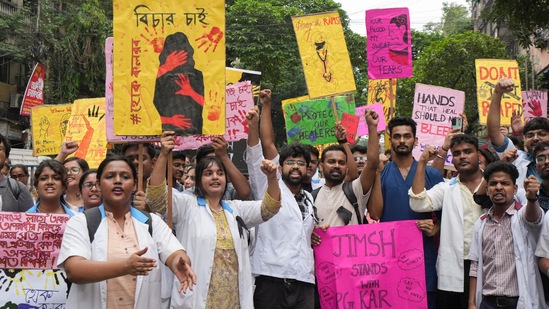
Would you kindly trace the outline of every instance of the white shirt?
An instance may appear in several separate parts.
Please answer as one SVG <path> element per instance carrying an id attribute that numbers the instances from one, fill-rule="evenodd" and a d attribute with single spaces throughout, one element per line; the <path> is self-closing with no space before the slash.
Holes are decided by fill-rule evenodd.
<path id="1" fill-rule="evenodd" d="M 314 228 L 313 209 L 313 199 L 309 192 L 303 191 L 306 197 L 307 216 L 304 220 L 294 195 L 281 179 L 279 183 L 281 191 L 281 201 L 282 205 L 278 214 L 271 219 L 256 228 L 256 241 L 254 253 L 252 257 L 252 272 L 254 276 L 263 275 L 280 278 L 295 279 L 299 281 L 314 284 L 314 261 L 313 250 L 311 246 L 311 235 Z M 249 176 L 256 184 L 252 186 L 252 190 L 264 190 L 262 191 L 253 191 L 254 196 L 261 197 L 265 194 L 266 186 L 262 185 L 267 183 L 267 178 L 260 170 L 263 155 L 261 145 L 247 148 L 246 162 L 248 166 Z M 272 161 L 278 163 L 279 155 Z"/>
<path id="2" fill-rule="evenodd" d="M 216 224 L 210 209 L 204 199 L 173 191 L 173 204 L 172 215 L 177 237 L 185 247 L 192 262 L 192 266 L 197 276 L 197 283 L 193 290 L 188 292 L 184 295 L 177 292 L 178 284 L 174 283 L 172 294 L 171 308 L 187 308 L 198 309 L 205 308 L 211 275 L 217 238 L 216 231 Z M 242 309 L 253 308 L 253 286 L 250 259 L 248 249 L 248 236 L 246 231 L 240 236 L 236 217 L 240 216 L 248 228 L 255 226 L 263 222 L 261 215 L 261 207 L 262 201 L 243 201 L 234 200 L 221 202 L 226 216 L 233 240 L 235 250 L 237 255 L 239 268 L 238 272 L 240 301 Z"/>
<path id="3" fill-rule="evenodd" d="M 83 213 L 79 213 L 70 219 L 65 230 L 61 249 L 58 260 L 58 268 L 64 268 L 63 262 L 71 256 L 81 256 L 88 260 L 101 261 L 106 261 L 108 244 L 108 226 L 102 204 L 100 208 L 102 220 L 96 232 L 93 243 L 90 244 L 86 218 Z M 158 216 L 151 214 L 152 222 L 152 237 L 149 233 L 149 227 L 146 223 L 147 217 L 131 207 L 132 218 L 140 249 L 148 246 L 148 251 L 142 256 L 155 259 L 158 265 L 161 260 L 164 264 L 166 259 L 177 250 L 184 250 L 173 234 L 171 230 Z M 106 309 L 106 280 L 97 283 L 83 284 L 72 284 L 66 306 L 70 308 L 89 309 Z M 146 276 L 137 276 L 137 282 L 136 286 L 134 308 L 161 308 L 161 275 L 160 268 L 156 267 Z"/>
<path id="4" fill-rule="evenodd" d="M 462 195 L 460 186 L 457 182 L 457 178 L 453 178 L 448 182 L 442 182 L 437 184 L 428 191 L 424 190 L 419 194 L 415 195 L 410 187 L 409 192 L 409 201 L 411 209 L 417 212 L 429 212 L 442 210 L 441 228 L 440 237 L 440 244 L 436 266 L 438 278 L 438 289 L 445 291 L 458 292 L 463 292 L 464 282 L 464 258 L 465 244 L 470 244 L 472 238 L 473 226 L 469 227 L 469 231 L 465 231 L 464 220 L 464 206 L 462 200 Z M 470 211 L 474 213 L 475 218 L 480 217 L 484 210 L 471 199 L 470 203 L 465 203 L 471 205 Z M 470 239 L 465 239 L 466 234 L 470 234 Z"/>

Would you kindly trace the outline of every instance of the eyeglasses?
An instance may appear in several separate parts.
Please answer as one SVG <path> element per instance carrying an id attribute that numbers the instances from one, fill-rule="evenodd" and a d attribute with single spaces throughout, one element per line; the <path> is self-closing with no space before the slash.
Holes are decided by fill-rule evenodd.
<path id="1" fill-rule="evenodd" d="M 546 137 L 549 133 L 547 131 L 543 130 L 540 130 L 536 131 L 530 131 L 525 134 L 525 138 L 529 139 L 533 138 L 537 135 L 539 137 Z"/>
<path id="2" fill-rule="evenodd" d="M 11 178 L 16 179 L 21 179 L 29 176 L 24 174 L 19 174 L 17 175 L 11 175 Z"/>
<path id="3" fill-rule="evenodd" d="M 292 166 L 296 164 L 301 167 L 304 167 L 308 164 L 304 161 L 298 160 L 287 160 L 283 163 L 288 166 Z"/>
<path id="4" fill-rule="evenodd" d="M 79 174 L 81 170 L 81 168 L 79 167 L 73 167 L 69 169 L 65 169 L 67 174 L 71 173 L 75 175 Z"/>
<path id="5" fill-rule="evenodd" d="M 549 158 L 548 156 L 544 155 L 540 155 L 535 158 L 537 164 L 542 164 L 546 163 Z"/>
<path id="6" fill-rule="evenodd" d="M 358 156 L 354 157 L 355 162 L 366 162 L 367 160 L 367 156 Z"/>
<path id="7" fill-rule="evenodd" d="M 97 186 L 97 183 L 95 182 L 84 182 L 82 185 L 82 187 L 86 189 L 90 189 L 95 186 Z"/>

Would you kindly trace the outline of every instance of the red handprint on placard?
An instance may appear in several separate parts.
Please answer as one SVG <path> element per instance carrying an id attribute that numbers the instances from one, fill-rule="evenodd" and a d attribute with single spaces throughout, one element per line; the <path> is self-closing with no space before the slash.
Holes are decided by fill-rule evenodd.
<path id="1" fill-rule="evenodd" d="M 528 102 L 528 105 L 530 108 L 531 109 L 530 114 L 534 116 L 535 117 L 541 117 L 542 115 L 542 110 L 540 101 L 536 100 L 530 100 L 532 101 Z"/>
<path id="2" fill-rule="evenodd" d="M 211 90 L 209 92 L 209 103 L 207 116 L 208 120 L 212 121 L 216 121 L 220 118 L 221 114 L 221 108 L 220 106 L 224 99 L 224 97 L 218 95 L 218 92 Z"/>
<path id="3" fill-rule="evenodd" d="M 196 41 L 200 41 L 200 43 L 197 48 L 198 49 L 199 49 L 204 46 L 205 46 L 204 53 L 208 52 L 209 48 L 213 46 L 213 48 L 212 52 L 215 52 L 218 45 L 223 37 L 224 34 L 219 27 L 212 27 L 212 28 L 209 33 L 203 35 L 195 40 Z"/>
<path id="4" fill-rule="evenodd" d="M 187 63 L 188 52 L 184 51 L 174 51 L 166 57 L 166 62 L 159 67 L 157 75 L 157 78 L 163 75 L 168 72 L 169 72 L 178 67 Z"/>
<path id="5" fill-rule="evenodd" d="M 153 49 L 155 53 L 159 53 L 163 50 L 165 38 L 164 37 L 164 30 L 165 29 L 161 28 L 161 35 L 158 35 L 158 33 L 155 26 L 151 28 L 155 31 L 154 32 L 149 30 L 149 27 L 145 27 L 145 31 L 146 31 L 149 37 L 147 37 L 143 34 L 139 35 L 143 38 L 150 44 L 153 46 Z"/>
<path id="6" fill-rule="evenodd" d="M 204 106 L 204 97 L 199 94 L 193 89 L 191 85 L 188 77 L 181 73 L 178 74 L 179 80 L 175 80 L 175 83 L 181 88 L 174 94 L 180 95 L 189 96 L 195 100 L 196 102 L 202 106 Z"/>
<path id="7" fill-rule="evenodd" d="M 167 124 L 175 126 L 180 128 L 184 130 L 190 128 L 191 128 L 192 124 L 191 123 L 190 118 L 186 117 L 183 115 L 173 115 L 175 116 L 167 117 L 161 117 L 161 120 L 162 124 Z"/>
<path id="8" fill-rule="evenodd" d="M 240 121 L 243 127 L 244 131 L 244 133 L 248 134 L 249 130 L 249 126 L 247 121 L 246 118 L 246 112 L 242 110 L 238 110 L 239 118 Z"/>

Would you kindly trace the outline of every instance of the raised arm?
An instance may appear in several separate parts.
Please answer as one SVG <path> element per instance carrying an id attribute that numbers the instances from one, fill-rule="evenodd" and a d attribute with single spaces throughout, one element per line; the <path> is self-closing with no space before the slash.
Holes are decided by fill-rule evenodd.
<path id="1" fill-rule="evenodd" d="M 380 220 L 383 210 L 384 204 L 381 186 L 381 175 L 382 171 L 376 171 L 371 194 L 367 204 L 367 208 L 371 219 L 376 220 Z"/>
<path id="2" fill-rule="evenodd" d="M 334 128 L 334 134 L 338 142 L 344 149 L 347 156 L 347 172 L 346 176 L 344 180 L 346 182 L 350 182 L 358 178 L 358 172 L 356 164 L 354 157 L 350 148 L 350 143 L 348 143 L 346 130 L 343 126 L 340 121 L 336 121 Z"/>
<path id="3" fill-rule="evenodd" d="M 461 133 L 460 129 L 451 129 L 446 136 L 444 141 L 440 148 L 439 148 L 438 152 L 434 158 L 432 163 L 432 167 L 436 169 L 444 176 L 445 173 L 444 168 L 445 163 L 448 152 L 450 148 L 451 143 L 451 139 L 456 135 Z"/>
<path id="4" fill-rule="evenodd" d="M 514 90 L 514 81 L 509 78 L 503 78 L 498 81 L 492 95 L 490 106 L 488 111 L 487 120 L 487 129 L 491 142 L 495 146 L 502 146 L 505 141 L 505 137 L 500 131 L 501 99 L 504 94 L 510 92 Z"/>
<path id="5" fill-rule="evenodd" d="M 70 155 L 78 150 L 78 143 L 74 141 L 68 141 L 64 142 L 63 141 L 59 154 L 53 159 L 63 164 L 66 158 Z"/>
<path id="6" fill-rule="evenodd" d="M 538 201 L 538 194 L 540 186 L 540 183 L 536 176 L 532 175 L 525 179 L 524 184 L 524 188 L 526 192 L 527 203 L 525 213 L 525 217 L 526 221 L 531 222 L 536 222 L 541 216 L 542 211 Z"/>
<path id="7" fill-rule="evenodd" d="M 227 143 L 223 137 L 224 136 L 217 136 L 213 138 L 212 145 L 214 149 L 216 157 L 220 159 L 225 167 L 228 176 L 235 189 L 236 193 L 238 199 L 243 200 L 248 200 L 250 196 L 251 189 L 249 183 L 245 177 L 238 169 L 234 164 L 230 158 L 227 152 Z"/>
<path id="8" fill-rule="evenodd" d="M 438 154 L 436 150 L 431 146 L 427 146 L 418 161 L 416 172 L 413 180 L 412 189 L 413 194 L 420 194 L 425 188 L 425 174 L 427 163 L 431 160 Z"/>
<path id="9" fill-rule="evenodd" d="M 271 90 L 265 89 L 260 92 L 259 96 L 262 107 L 261 113 L 260 132 L 260 137 L 263 149 L 263 152 L 266 159 L 271 160 L 275 158 L 278 154 L 275 144 L 275 139 L 273 126 L 272 121 L 271 93 Z"/>
<path id="10" fill-rule="evenodd" d="M 379 162 L 379 137 L 377 131 L 377 127 L 380 116 L 374 111 L 366 108 L 365 113 L 365 119 L 368 126 L 369 137 L 368 142 L 367 162 L 365 167 L 360 175 L 360 179 L 362 186 L 363 190 L 363 194 L 365 194 L 371 189 L 376 177 L 376 172 L 378 168 Z M 354 157 L 353 160 L 354 163 Z"/>
<path id="11" fill-rule="evenodd" d="M 258 108 L 259 107 L 255 106 L 247 112 L 246 117 L 246 121 L 249 129 L 248 134 L 247 144 L 250 148 L 259 144 L 259 131 L 258 127 L 259 119 L 259 113 Z"/>
<path id="12" fill-rule="evenodd" d="M 161 151 L 155 163 L 147 186 L 146 193 L 149 198 L 149 206 L 152 212 L 164 214 L 167 209 L 167 199 L 166 176 L 166 168 L 169 156 L 171 156 L 175 145 L 174 138 L 175 131 L 164 131 L 161 136 Z"/>

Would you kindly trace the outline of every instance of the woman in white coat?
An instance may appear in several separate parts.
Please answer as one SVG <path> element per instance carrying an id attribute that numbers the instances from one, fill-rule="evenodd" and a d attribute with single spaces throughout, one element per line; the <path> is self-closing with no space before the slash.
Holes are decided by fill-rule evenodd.
<path id="1" fill-rule="evenodd" d="M 71 288 L 67 303 L 67 308 L 160 308 L 160 297 L 161 281 L 158 260 L 166 264 L 179 280 L 178 285 L 180 292 L 192 287 L 196 278 L 190 266 L 190 259 L 167 225 L 156 215 L 148 215 L 132 207 L 132 192 L 135 190 L 137 175 L 134 165 L 124 157 L 110 156 L 102 162 L 97 171 L 97 183 L 103 195 L 103 205 L 79 214 L 68 222 L 64 235 L 58 265 L 66 271 L 69 280 L 74 283 Z M 100 221 L 95 233 L 89 233 L 88 229 L 91 225 L 91 214 L 95 210 Z"/>
<path id="2" fill-rule="evenodd" d="M 267 191 L 262 201 L 240 201 L 236 200 L 226 201 L 222 200 L 228 183 L 225 167 L 218 157 L 207 157 L 197 162 L 195 191 L 193 195 L 183 194 L 172 190 L 173 202 L 172 218 L 177 237 L 187 249 L 193 262 L 193 267 L 197 274 L 197 282 L 195 290 L 183 296 L 172 289 L 171 307 L 199 309 L 204 308 L 253 308 L 253 285 L 249 255 L 249 233 L 247 229 L 270 219 L 279 211 L 281 194 L 276 175 L 276 165 L 267 159 L 262 162 L 261 169 L 267 176 Z M 150 199 L 160 201 L 149 205 L 154 211 L 165 213 L 166 186 L 165 181 L 166 162 L 174 146 L 173 132 L 163 132 L 161 139 L 162 148 L 154 168 L 146 193 Z"/>

